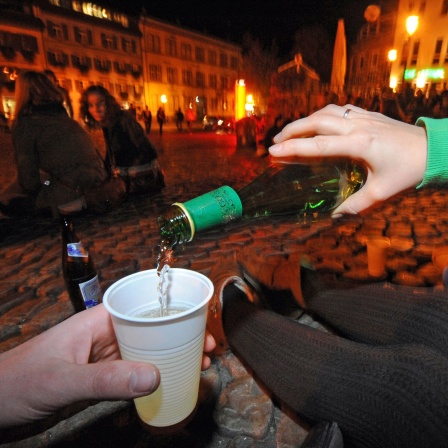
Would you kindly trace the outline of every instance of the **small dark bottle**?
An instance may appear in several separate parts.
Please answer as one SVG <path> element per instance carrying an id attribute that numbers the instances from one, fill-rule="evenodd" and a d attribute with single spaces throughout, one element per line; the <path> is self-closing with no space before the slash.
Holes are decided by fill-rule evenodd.
<path id="1" fill-rule="evenodd" d="M 74 231 L 74 227 L 69 216 L 61 215 L 62 237 L 62 265 L 64 278 L 70 299 L 76 312 L 90 308 L 99 304 L 102 298 L 102 291 L 99 283 L 96 269 L 92 257 L 84 247 Z"/>

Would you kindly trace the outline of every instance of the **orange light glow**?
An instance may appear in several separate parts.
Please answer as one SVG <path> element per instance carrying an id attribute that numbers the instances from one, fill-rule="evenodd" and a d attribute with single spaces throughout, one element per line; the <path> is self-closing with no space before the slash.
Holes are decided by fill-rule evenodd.
<path id="1" fill-rule="evenodd" d="M 245 107 L 246 103 L 246 88 L 244 80 L 242 79 L 236 81 L 235 90 L 235 120 L 237 121 L 245 117 L 246 115 Z"/>

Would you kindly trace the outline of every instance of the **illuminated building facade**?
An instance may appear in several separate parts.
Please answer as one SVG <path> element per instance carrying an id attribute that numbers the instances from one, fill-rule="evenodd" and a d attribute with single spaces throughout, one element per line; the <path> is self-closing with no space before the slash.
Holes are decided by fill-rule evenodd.
<path id="1" fill-rule="evenodd" d="M 31 4 L 24 2 L 14 2 L 4 5 L 0 1 L 0 9 L 3 11 L 0 15 L 0 93 L 1 97 L 0 106 L 0 111 L 6 113 L 7 117 L 14 111 L 14 92 L 15 80 L 19 71 L 25 69 L 42 70 L 45 66 L 44 50 L 42 36 L 44 25 L 41 20 L 33 16 Z"/>
<path id="2" fill-rule="evenodd" d="M 433 0 L 429 1 L 419 0 L 412 1 L 408 0 L 400 0 L 398 8 L 394 46 L 397 50 L 397 59 L 392 63 L 391 78 L 392 83 L 400 84 L 403 80 L 410 83 L 415 87 L 423 89 L 432 85 L 439 90 L 447 88 L 448 76 L 448 0 Z M 416 16 L 418 19 L 415 30 L 410 34 L 406 24 L 409 16 Z"/>
<path id="3" fill-rule="evenodd" d="M 240 73 L 242 51 L 240 47 L 216 38 L 169 24 L 143 15 L 137 18 L 90 3 L 76 0 L 0 0 L 2 11 L 0 19 L 0 55 L 2 104 L 5 111 L 13 114 L 14 104 L 14 78 L 19 71 L 25 69 L 41 70 L 50 68 L 55 74 L 59 83 L 69 91 L 75 112 L 75 118 L 79 119 L 79 101 L 83 90 L 90 85 L 97 84 L 102 85 L 114 95 L 124 108 L 128 108 L 132 102 L 140 112 L 147 104 L 154 115 L 159 106 L 163 105 L 169 118 L 179 107 L 185 111 L 191 103 L 200 119 L 205 113 L 226 116 L 232 116 L 235 102 L 234 84 Z"/>
<path id="4" fill-rule="evenodd" d="M 149 108 L 154 111 L 160 106 L 164 107 L 167 115 L 172 116 L 180 107 L 184 113 L 189 107 L 193 107 L 199 120 L 206 114 L 224 117 L 230 117 L 234 115 L 235 105 L 235 83 L 240 74 L 242 62 L 242 48 L 211 36 L 175 26 L 143 15 L 140 21 L 140 26 L 143 35 L 142 42 L 142 48 L 144 64 L 145 94 Z"/>
<path id="5" fill-rule="evenodd" d="M 352 93 L 355 97 L 359 95 L 372 95 L 384 86 L 388 86 L 391 66 L 388 57 L 388 52 L 393 46 L 396 23 L 396 11 L 387 13 L 382 12 L 374 21 L 368 21 L 363 25 L 358 33 L 357 41 L 351 48 L 349 52 L 350 56 L 347 68 L 347 87 L 348 93 Z"/>
<path id="6" fill-rule="evenodd" d="M 384 1 L 379 15 L 365 24 L 360 30 L 356 44 L 352 46 L 347 81 L 348 90 L 367 95 L 387 86 L 400 90 L 403 82 L 409 82 L 414 89 L 419 88 L 425 91 L 431 86 L 436 87 L 439 92 L 448 87 L 448 0 L 400 0 L 390 3 Z M 416 29 L 411 29 L 407 24 L 409 16 L 417 17 Z"/>

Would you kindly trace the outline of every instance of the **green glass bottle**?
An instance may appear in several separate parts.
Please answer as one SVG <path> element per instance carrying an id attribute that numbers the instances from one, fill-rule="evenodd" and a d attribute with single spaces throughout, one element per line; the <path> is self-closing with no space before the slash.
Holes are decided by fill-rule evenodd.
<path id="1" fill-rule="evenodd" d="M 192 241 L 196 234 L 239 219 L 252 219 L 264 217 L 295 214 L 299 216 L 311 215 L 315 218 L 334 209 L 362 186 L 365 178 L 365 171 L 359 166 L 349 163 L 309 165 L 294 163 L 275 163 L 250 183 L 237 191 L 228 186 L 224 186 L 183 203 L 174 203 L 167 212 L 158 218 L 161 237 L 165 245 L 172 247 L 177 244 Z"/>

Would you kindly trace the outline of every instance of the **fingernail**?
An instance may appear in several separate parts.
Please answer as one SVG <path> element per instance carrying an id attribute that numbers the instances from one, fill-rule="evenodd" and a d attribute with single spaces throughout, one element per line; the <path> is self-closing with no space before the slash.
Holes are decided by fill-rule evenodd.
<path id="1" fill-rule="evenodd" d="M 133 370 L 130 377 L 130 390 L 133 392 L 151 392 L 155 390 L 158 376 L 156 371 L 152 368 L 147 366 L 142 366 Z"/>
<path id="2" fill-rule="evenodd" d="M 282 149 L 282 145 L 280 144 L 276 144 L 272 146 L 269 149 L 269 150 L 271 153 L 280 152 Z"/>
<path id="3" fill-rule="evenodd" d="M 273 137 L 273 141 L 275 142 L 281 134 L 281 132 L 279 133 Z"/>

